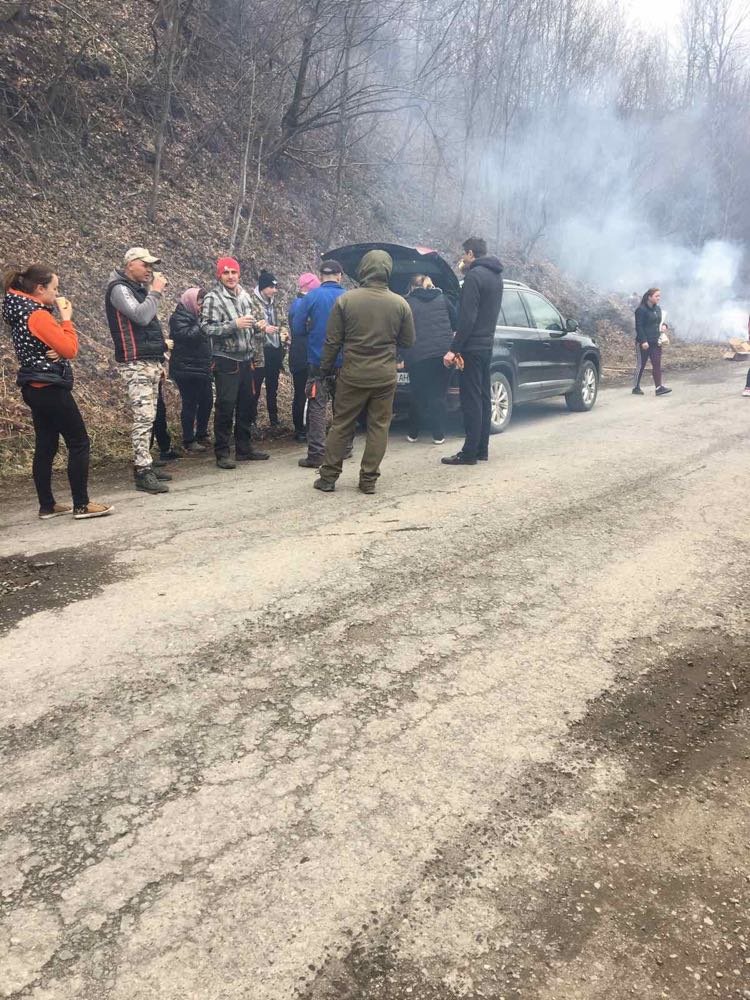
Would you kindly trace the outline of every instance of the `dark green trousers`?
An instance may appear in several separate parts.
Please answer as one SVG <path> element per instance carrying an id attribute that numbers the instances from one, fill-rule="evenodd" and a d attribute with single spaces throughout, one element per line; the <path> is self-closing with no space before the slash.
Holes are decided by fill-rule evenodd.
<path id="1" fill-rule="evenodd" d="M 329 482 L 335 482 L 341 473 L 344 458 L 350 447 L 357 419 L 362 410 L 366 410 L 367 426 L 367 437 L 360 470 L 360 483 L 374 483 L 380 475 L 380 465 L 386 452 L 396 386 L 395 382 L 384 385 L 367 387 L 352 385 L 339 376 L 336 387 L 336 396 L 333 422 L 326 439 L 325 459 L 319 471 L 320 478 Z"/>

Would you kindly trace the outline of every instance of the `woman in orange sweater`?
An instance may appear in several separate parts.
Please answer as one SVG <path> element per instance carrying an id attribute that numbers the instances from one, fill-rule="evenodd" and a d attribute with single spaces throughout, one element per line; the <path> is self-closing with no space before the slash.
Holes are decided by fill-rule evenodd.
<path id="1" fill-rule="evenodd" d="M 11 267 L 4 275 L 3 317 L 10 328 L 19 364 L 17 380 L 24 400 L 31 410 L 35 432 L 35 450 L 33 464 L 33 476 L 39 500 L 39 518 L 46 519 L 70 513 L 78 520 L 103 516 L 112 512 L 113 506 L 91 502 L 88 495 L 89 440 L 84 423 L 72 394 L 73 376 L 70 361 L 78 352 L 78 335 L 71 320 L 72 307 L 69 301 L 58 294 L 58 276 L 46 265 L 34 264 L 23 270 Z M 74 506 L 55 503 L 51 485 L 53 461 L 58 449 L 61 434 L 68 450 L 68 475 Z M 56 304 L 63 322 L 56 321 L 52 310 Z"/>

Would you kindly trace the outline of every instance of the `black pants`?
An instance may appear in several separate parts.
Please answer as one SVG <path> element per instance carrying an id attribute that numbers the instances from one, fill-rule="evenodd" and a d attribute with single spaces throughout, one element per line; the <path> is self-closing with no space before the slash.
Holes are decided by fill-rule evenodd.
<path id="1" fill-rule="evenodd" d="M 202 440 L 208 438 L 208 426 L 213 404 L 213 396 L 211 382 L 209 377 L 195 374 L 183 374 L 173 376 L 173 380 L 177 386 L 181 397 L 181 422 L 183 442 L 186 446 L 197 440 Z"/>
<path id="2" fill-rule="evenodd" d="M 309 368 L 305 368 L 292 371 L 293 387 L 292 417 L 295 432 L 300 433 L 305 432 L 305 418 L 306 386 Z"/>
<path id="3" fill-rule="evenodd" d="M 257 412 L 262 386 L 265 379 L 266 386 L 266 401 L 269 420 L 271 424 L 278 424 L 278 409 L 277 400 L 279 379 L 284 357 L 284 349 L 283 345 L 277 348 L 266 345 L 264 349 L 264 367 L 256 368 L 253 374 L 253 382 L 254 394 L 252 416 L 252 423 L 257 422 Z"/>
<path id="4" fill-rule="evenodd" d="M 55 502 L 51 484 L 53 462 L 59 446 L 59 436 L 63 436 L 68 452 L 67 471 L 74 507 L 86 506 L 90 502 L 87 488 L 88 480 L 90 445 L 84 422 L 71 391 L 57 386 L 34 388 L 27 385 L 22 387 L 22 397 L 31 410 L 35 433 L 35 448 L 32 471 L 41 511 L 50 511 L 54 508 Z"/>
<path id="5" fill-rule="evenodd" d="M 214 445 L 216 457 L 228 457 L 233 430 L 234 432 L 235 450 L 237 455 L 246 455 L 252 453 L 251 438 L 251 425 L 253 406 L 253 372 L 250 360 L 240 362 L 221 357 L 214 357 L 214 374 L 216 393 L 214 416 Z"/>
<path id="6" fill-rule="evenodd" d="M 426 425 L 430 430 L 434 439 L 438 440 L 443 438 L 445 433 L 445 399 L 450 373 L 443 363 L 442 356 L 412 363 L 408 367 L 410 383 L 409 436 L 415 438 L 419 436 L 420 429 Z"/>
<path id="7" fill-rule="evenodd" d="M 463 353 L 465 367 L 460 380 L 460 400 L 465 428 L 465 441 L 461 450 L 463 454 L 470 458 L 485 457 L 488 453 L 491 417 L 490 375 L 491 352 Z"/>
<path id="8" fill-rule="evenodd" d="M 159 449 L 162 454 L 170 451 L 171 447 L 171 436 L 168 429 L 166 408 L 163 394 L 164 378 L 159 383 L 156 414 L 151 435 L 151 446 L 153 446 L 154 438 L 158 442 Z"/>

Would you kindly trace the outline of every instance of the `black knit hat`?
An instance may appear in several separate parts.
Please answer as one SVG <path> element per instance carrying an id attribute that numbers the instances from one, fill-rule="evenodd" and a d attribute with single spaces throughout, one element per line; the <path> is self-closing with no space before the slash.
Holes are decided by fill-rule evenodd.
<path id="1" fill-rule="evenodd" d="M 260 273 L 258 281 L 258 287 L 261 291 L 266 288 L 271 287 L 278 287 L 278 282 L 275 276 L 272 272 L 263 269 Z"/>

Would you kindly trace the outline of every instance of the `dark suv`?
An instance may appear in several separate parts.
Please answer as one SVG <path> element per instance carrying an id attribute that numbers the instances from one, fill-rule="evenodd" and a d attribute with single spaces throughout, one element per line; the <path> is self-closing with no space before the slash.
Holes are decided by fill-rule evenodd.
<path id="1" fill-rule="evenodd" d="M 581 331 L 574 320 L 566 319 L 543 295 L 520 282 L 505 279 L 502 308 L 496 331 L 491 365 L 492 433 L 502 433 L 510 422 L 514 405 L 562 395 L 571 411 L 589 411 L 596 402 L 601 366 L 600 351 L 595 342 Z M 363 254 L 372 249 L 385 249 L 395 261 L 390 287 L 399 294 L 406 294 L 411 276 L 416 273 L 429 274 L 434 284 L 456 301 L 460 292 L 459 280 L 447 262 L 434 251 L 384 243 L 369 243 L 348 246 L 329 251 L 322 257 L 340 260 L 348 276 L 354 280 Z M 400 410 L 408 400 L 408 372 L 399 372 L 396 406 Z M 458 405 L 458 386 L 455 380 L 449 389 L 448 402 L 452 409 Z"/>

